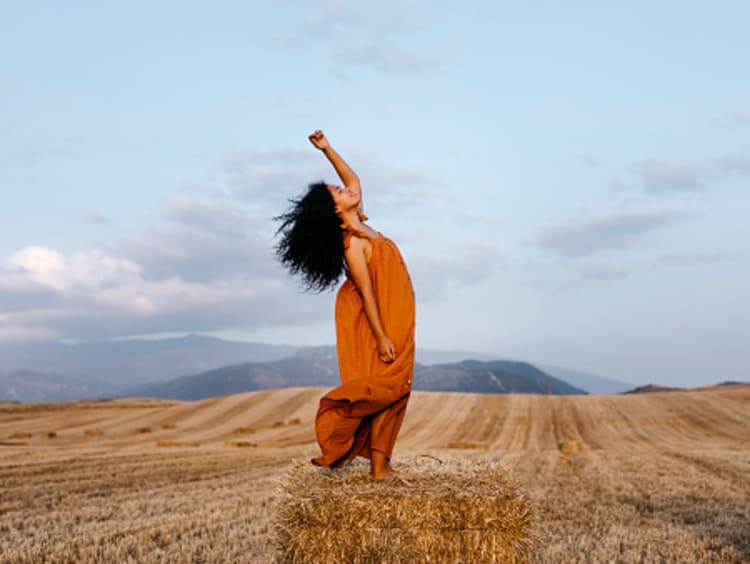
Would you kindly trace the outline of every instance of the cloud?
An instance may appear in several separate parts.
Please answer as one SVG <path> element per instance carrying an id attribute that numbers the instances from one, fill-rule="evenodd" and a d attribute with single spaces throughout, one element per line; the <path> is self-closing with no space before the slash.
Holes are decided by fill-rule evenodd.
<path id="1" fill-rule="evenodd" d="M 440 256 L 420 255 L 406 258 L 418 301 L 429 301 L 435 299 L 445 292 L 460 286 L 472 285 L 477 283 L 489 276 L 498 269 L 506 267 L 507 261 L 496 246 L 487 244 L 465 243 L 459 248 L 443 247 L 444 251 Z"/>
<path id="2" fill-rule="evenodd" d="M 273 46 L 297 50 L 301 48 L 311 49 L 320 57 L 330 61 L 340 68 L 334 72 L 341 74 L 340 67 L 366 69 L 390 76 L 421 76 L 434 73 L 441 65 L 440 58 L 425 53 L 422 31 L 425 19 L 424 13 L 417 16 L 407 13 L 402 2 L 382 2 L 369 3 L 325 2 L 315 7 L 319 15 L 311 21 L 305 21 L 299 25 L 298 32 L 304 39 L 277 36 L 269 39 L 269 43 Z"/>
<path id="3" fill-rule="evenodd" d="M 544 229 L 535 237 L 534 244 L 539 248 L 566 258 L 581 257 L 609 251 L 621 251 L 643 242 L 646 235 L 670 226 L 689 217 L 686 213 L 673 212 L 653 212 L 616 214 L 586 221 L 569 223 Z"/>
<path id="4" fill-rule="evenodd" d="M 590 263 L 576 266 L 576 270 L 581 279 L 594 280 L 602 280 L 602 281 L 619 279 L 627 277 L 630 271 L 629 269 L 618 266 L 613 266 L 604 264 Z"/>
<path id="5" fill-rule="evenodd" d="M 273 231 L 244 206 L 179 197 L 169 199 L 159 223 L 141 234 L 103 248 L 79 251 L 66 255 L 53 248 L 34 246 L 23 248 L 7 257 L 0 267 L 0 334 L 10 339 L 37 336 L 79 339 L 118 337 L 152 333 L 191 331 L 214 331 L 235 328 L 251 330 L 277 325 L 318 321 L 330 315 L 332 296 L 302 294 L 297 285 L 282 269 L 273 256 Z"/>
<path id="6" fill-rule="evenodd" d="M 651 193 L 661 193 L 673 191 L 700 191 L 707 189 L 707 183 L 711 176 L 711 171 L 710 167 L 670 162 L 648 161 L 633 165 L 634 171 L 644 192 Z"/>
<path id="7" fill-rule="evenodd" d="M 611 182 L 612 189 L 620 190 L 637 188 L 648 194 L 656 194 L 696 192 L 706 191 L 722 180 L 736 176 L 750 176 L 750 157 L 743 155 L 722 155 L 704 163 L 691 163 L 657 160 L 651 160 L 634 163 L 627 167 L 627 175 L 635 180 L 616 179 Z"/>
<path id="8" fill-rule="evenodd" d="M 322 180 L 335 184 L 341 183 L 335 172 L 325 158 L 317 150 L 304 150 L 239 151 L 229 152 L 219 157 L 213 167 L 220 184 L 228 186 L 229 190 L 226 195 L 258 210 L 266 210 L 268 218 L 276 215 L 287 206 L 287 200 L 304 192 L 309 183 Z M 405 209 L 423 208 L 427 205 L 439 204 L 453 198 L 453 193 L 439 181 L 422 171 L 384 164 L 370 155 L 352 153 L 346 156 L 346 160 L 359 176 L 362 184 L 365 212 L 373 208 L 390 216 L 403 215 Z"/>
<path id="9" fill-rule="evenodd" d="M 591 154 L 585 153 L 576 156 L 577 160 L 582 163 L 592 168 L 597 168 L 602 165 L 600 159 Z"/>
<path id="10" fill-rule="evenodd" d="M 729 121 L 736 124 L 741 124 L 743 125 L 750 124 L 750 112 L 744 111 L 734 112 L 729 114 L 728 117 Z"/>
<path id="11" fill-rule="evenodd" d="M 654 266 L 672 266 L 685 267 L 696 266 L 738 259 L 741 255 L 733 253 L 712 252 L 704 253 L 694 252 L 696 253 L 680 253 L 662 254 L 654 260 Z"/>
<path id="12" fill-rule="evenodd" d="M 90 212 L 85 215 L 84 220 L 88 223 L 96 225 L 107 226 L 111 225 L 111 221 L 109 217 L 95 212 Z"/>
<path id="13" fill-rule="evenodd" d="M 169 198 L 158 222 L 138 235 L 107 245 L 66 254 L 51 247 L 27 246 L 11 254 L 0 263 L 0 340 L 54 338 L 88 340 L 163 333 L 210 332 L 238 329 L 248 331 L 280 326 L 316 323 L 332 317 L 335 293 L 303 294 L 299 281 L 290 277 L 273 255 L 275 225 L 271 224 L 267 208 L 257 209 L 238 200 L 210 200 L 181 196 Z M 420 302 L 429 300 L 458 285 L 475 283 L 502 262 L 494 246 L 469 245 L 437 257 L 416 255 L 407 258 Z"/>

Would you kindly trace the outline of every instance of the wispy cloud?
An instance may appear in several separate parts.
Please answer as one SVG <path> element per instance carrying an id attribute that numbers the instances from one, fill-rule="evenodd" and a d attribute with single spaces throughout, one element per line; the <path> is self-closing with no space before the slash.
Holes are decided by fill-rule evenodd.
<path id="1" fill-rule="evenodd" d="M 604 281 L 609 280 L 613 280 L 627 277 L 630 273 L 630 269 L 619 266 L 614 266 L 605 264 L 591 263 L 576 266 L 576 271 L 582 279 L 595 280 L 600 280 Z"/>
<path id="2" fill-rule="evenodd" d="M 672 211 L 666 212 L 654 212 L 615 214 L 586 221 L 568 223 L 547 228 L 542 231 L 535 237 L 534 244 L 541 249 L 565 257 L 580 257 L 608 251 L 620 251 L 643 242 L 647 235 L 675 224 L 689 217 L 686 213 Z"/>
<path id="3" fill-rule="evenodd" d="M 443 252 L 440 256 L 420 255 L 408 259 L 410 272 L 420 301 L 429 301 L 454 288 L 461 286 L 473 285 L 483 280 L 499 269 L 505 268 L 507 264 L 505 257 L 495 245 L 473 243 L 465 243 L 459 248 L 443 248 Z"/>
<path id="4" fill-rule="evenodd" d="M 110 218 L 102 214 L 95 212 L 89 212 L 84 216 L 84 220 L 88 223 L 96 225 L 107 226 L 111 225 L 111 221 Z"/>
<path id="5" fill-rule="evenodd" d="M 421 76 L 433 73 L 441 67 L 440 58 L 428 52 L 419 37 L 423 37 L 424 15 L 418 18 L 407 11 L 408 5 L 400 2 L 383 1 L 369 3 L 325 2 L 316 7 L 318 16 L 315 20 L 302 22 L 298 29 L 304 39 L 274 36 L 268 41 L 276 47 L 299 49 L 303 43 L 307 49 L 312 48 L 319 57 L 327 59 L 340 68 L 359 68 L 371 70 L 388 76 Z"/>
<path id="6" fill-rule="evenodd" d="M 750 112 L 746 111 L 736 111 L 738 112 L 733 112 L 728 115 L 728 120 L 732 123 L 745 125 L 750 124 Z"/>
<path id="7" fill-rule="evenodd" d="M 638 189 L 647 194 L 658 194 L 696 192 L 706 191 L 722 180 L 738 176 L 750 176 L 750 157 L 746 155 L 720 155 L 709 161 L 702 163 L 695 163 L 660 160 L 650 160 L 633 163 L 626 168 L 626 178 L 617 178 L 611 184 L 612 188 L 617 190 L 628 189 Z"/>
<path id="8" fill-rule="evenodd" d="M 601 160 L 597 157 L 592 154 L 588 153 L 578 154 L 576 158 L 578 161 L 592 168 L 598 168 L 601 164 Z"/>
<path id="9" fill-rule="evenodd" d="M 742 255 L 736 253 L 714 252 L 694 252 L 692 253 L 677 253 L 663 254 L 657 257 L 652 263 L 656 266 L 668 266 L 689 267 L 740 259 Z"/>

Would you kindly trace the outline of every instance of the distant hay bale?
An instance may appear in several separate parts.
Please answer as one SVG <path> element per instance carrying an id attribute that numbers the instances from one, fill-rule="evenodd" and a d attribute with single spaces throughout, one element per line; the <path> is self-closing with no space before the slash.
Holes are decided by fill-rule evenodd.
<path id="1" fill-rule="evenodd" d="M 165 422 L 160 424 L 160 428 L 164 430 L 171 430 L 176 428 L 176 424 L 169 422 Z"/>
<path id="2" fill-rule="evenodd" d="M 152 431 L 150 427 L 139 427 L 134 430 L 135 435 L 136 434 L 142 434 L 151 433 Z"/>
<path id="3" fill-rule="evenodd" d="M 481 450 L 489 450 L 489 444 L 482 442 L 452 442 L 448 444 L 448 448 L 453 449 Z"/>
<path id="4" fill-rule="evenodd" d="M 224 441 L 223 445 L 226 447 L 237 448 L 258 447 L 257 443 L 246 441 Z"/>
<path id="5" fill-rule="evenodd" d="M 32 433 L 26 432 L 16 432 L 11 435 L 10 435 L 9 439 L 28 439 L 32 437 Z"/>
<path id="6" fill-rule="evenodd" d="M 269 428 L 273 429 L 281 427 L 282 427 L 286 424 L 282 421 L 276 421 L 269 425 Z"/>
<path id="7" fill-rule="evenodd" d="M 559 450 L 565 453 L 569 453 L 578 452 L 582 450 L 582 443 L 578 440 L 567 440 L 559 443 L 558 446 Z"/>
<path id="8" fill-rule="evenodd" d="M 84 436 L 87 437 L 97 437 L 102 435 L 103 434 L 101 430 L 93 428 L 88 428 L 84 430 Z"/>
<path id="9" fill-rule="evenodd" d="M 280 482 L 281 496 L 274 522 L 275 544 L 279 561 L 287 563 L 323 562 L 527 562 L 537 542 L 531 530 L 532 508 L 529 500 L 508 468 L 495 461 L 455 458 L 442 462 L 436 459 L 417 457 L 408 461 L 399 478 L 388 480 L 374 480 L 369 475 L 369 464 L 353 464 L 339 471 L 313 467 L 309 462 L 298 462 Z"/>
<path id="10" fill-rule="evenodd" d="M 298 418 L 291 418 L 286 421 L 286 425 L 297 425 L 301 424 L 301 419 L 297 417 Z"/>
<path id="11" fill-rule="evenodd" d="M 172 441 L 167 440 L 163 441 L 158 441 L 157 444 L 158 447 L 199 447 L 199 443 L 191 441 Z"/>
<path id="12" fill-rule="evenodd" d="M 52 431 L 50 432 L 48 432 L 44 433 L 44 437 L 48 439 L 52 439 L 57 437 L 57 436 L 56 432 Z"/>
<path id="13" fill-rule="evenodd" d="M 254 433 L 254 429 L 252 427 L 248 426 L 241 426 L 236 428 L 231 432 L 234 434 L 239 435 L 246 434 L 250 434 Z"/>

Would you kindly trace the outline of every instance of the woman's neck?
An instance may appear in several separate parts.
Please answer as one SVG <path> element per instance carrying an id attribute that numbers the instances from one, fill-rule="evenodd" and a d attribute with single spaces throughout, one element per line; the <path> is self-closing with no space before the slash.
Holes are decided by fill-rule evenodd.
<path id="1" fill-rule="evenodd" d="M 362 223 L 356 209 L 351 209 L 340 213 L 339 216 L 341 219 L 343 225 L 348 227 L 355 228 L 362 228 Z"/>

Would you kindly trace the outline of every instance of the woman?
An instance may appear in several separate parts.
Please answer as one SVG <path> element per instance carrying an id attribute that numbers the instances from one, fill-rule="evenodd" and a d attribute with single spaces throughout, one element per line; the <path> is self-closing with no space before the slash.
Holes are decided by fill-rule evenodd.
<path id="1" fill-rule="evenodd" d="M 342 384 L 321 397 L 315 424 L 322 455 L 312 460 L 315 465 L 338 468 L 359 455 L 371 460 L 371 475 L 375 478 L 390 478 L 397 474 L 390 464 L 396 438 L 402 423 L 412 386 L 414 361 L 415 300 L 409 273 L 397 245 L 365 223 L 359 178 L 331 146 L 321 130 L 309 135 L 310 142 L 324 153 L 335 169 L 344 186 L 311 184 L 306 194 L 293 202 L 290 211 L 276 218 L 282 222 L 278 232 L 283 236 L 275 249 L 281 261 L 292 273 L 301 275 L 308 289 L 321 291 L 334 286 L 342 274 L 347 277 L 336 296 L 335 316 L 338 359 Z"/>

